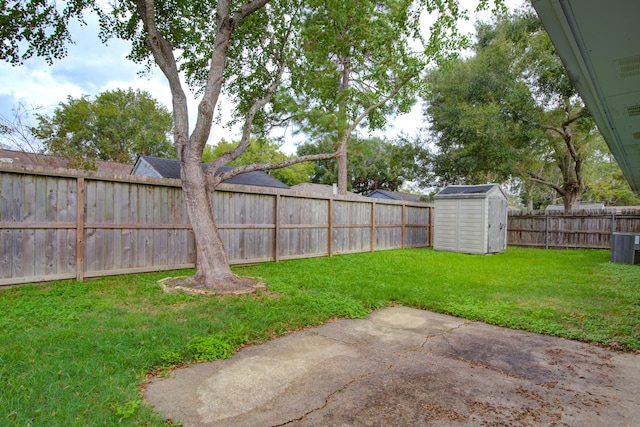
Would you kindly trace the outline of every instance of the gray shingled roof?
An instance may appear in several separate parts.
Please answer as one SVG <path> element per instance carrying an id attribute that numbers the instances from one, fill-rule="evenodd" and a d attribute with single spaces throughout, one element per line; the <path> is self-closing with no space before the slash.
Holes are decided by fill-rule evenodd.
<path id="1" fill-rule="evenodd" d="M 287 189 L 290 187 L 263 171 L 254 171 L 237 175 L 225 181 L 225 183 L 243 185 L 260 186 Z M 169 178 L 180 179 L 180 163 L 176 160 L 160 158 L 149 156 L 139 156 L 143 159 L 157 171 L 163 178 Z M 216 170 L 216 175 L 233 169 L 232 167 L 224 166 Z"/>
<path id="2" fill-rule="evenodd" d="M 458 186 L 451 186 L 447 187 L 437 194 L 439 195 L 456 194 L 483 194 L 488 192 L 496 186 L 493 184 L 488 184 L 484 185 L 480 185 Z"/>
<path id="3" fill-rule="evenodd" d="M 418 194 L 414 194 L 384 190 L 375 190 L 366 197 L 396 200 L 408 201 L 413 202 L 420 202 L 424 201 L 424 195 Z"/>

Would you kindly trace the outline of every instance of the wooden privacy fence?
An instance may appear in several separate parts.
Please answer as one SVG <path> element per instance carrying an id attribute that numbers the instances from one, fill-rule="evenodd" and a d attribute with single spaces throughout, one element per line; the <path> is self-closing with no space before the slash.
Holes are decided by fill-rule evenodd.
<path id="1" fill-rule="evenodd" d="M 605 210 L 560 212 L 533 211 L 509 212 L 507 229 L 508 245 L 530 247 L 553 248 L 560 248 L 611 249 L 611 236 L 613 232 L 640 233 L 640 210 L 625 210 L 620 212 L 610 209 Z"/>
<path id="2" fill-rule="evenodd" d="M 127 176 L 121 177 L 75 173 L 68 170 L 46 170 L 38 168 L 13 168 L 6 166 L 0 172 L 0 287 L 23 283 L 74 278 L 80 280 L 90 277 L 194 267 L 196 258 L 195 241 L 186 213 L 179 180 Z M 431 246 L 432 207 L 426 204 L 298 193 L 289 190 L 223 185 L 214 195 L 213 211 L 230 263 L 239 264 L 409 247 Z"/>

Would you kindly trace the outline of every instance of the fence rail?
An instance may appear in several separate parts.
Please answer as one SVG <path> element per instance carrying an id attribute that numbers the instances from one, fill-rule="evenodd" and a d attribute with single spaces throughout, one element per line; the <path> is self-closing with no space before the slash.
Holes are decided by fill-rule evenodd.
<path id="1" fill-rule="evenodd" d="M 606 210 L 588 210 L 565 212 L 530 211 L 522 212 L 509 212 L 507 229 L 508 237 L 508 245 L 517 246 L 547 248 L 597 249 L 611 249 L 611 236 L 613 232 L 640 233 L 640 210 L 631 209 L 620 212 L 610 209 Z"/>
<path id="2" fill-rule="evenodd" d="M 23 283 L 74 278 L 80 280 L 90 277 L 194 267 L 195 263 L 195 239 L 185 211 L 180 180 L 126 176 L 108 176 L 96 173 L 81 174 L 73 171 L 3 166 L 0 172 L 0 287 Z M 239 264 L 380 250 L 431 245 L 432 227 L 432 207 L 427 204 L 299 193 L 288 190 L 223 185 L 214 193 L 212 210 L 230 263 Z"/>

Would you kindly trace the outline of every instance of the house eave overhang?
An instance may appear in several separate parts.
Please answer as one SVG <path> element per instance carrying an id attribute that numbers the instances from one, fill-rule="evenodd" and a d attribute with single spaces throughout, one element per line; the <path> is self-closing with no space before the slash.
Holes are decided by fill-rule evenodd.
<path id="1" fill-rule="evenodd" d="M 640 12 L 640 2 L 636 0 L 614 0 L 607 2 L 600 0 L 532 0 L 532 4 L 557 50 L 574 85 L 594 119 L 609 148 L 634 192 L 640 193 L 640 26 L 636 23 Z"/>

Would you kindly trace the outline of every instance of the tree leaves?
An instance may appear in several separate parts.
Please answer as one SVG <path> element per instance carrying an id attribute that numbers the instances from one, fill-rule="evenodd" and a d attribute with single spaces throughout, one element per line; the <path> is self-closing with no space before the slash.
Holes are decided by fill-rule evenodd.
<path id="1" fill-rule="evenodd" d="M 86 96 L 75 99 L 69 96 L 67 102 L 59 104 L 51 117 L 44 115 L 37 115 L 39 124 L 35 130 L 37 137 L 43 140 L 45 148 L 51 153 L 62 156 L 70 160 L 72 166 L 82 166 L 92 170 L 94 160 L 101 160 L 133 163 L 139 155 L 149 155 L 168 158 L 175 158 L 175 152 L 169 138 L 173 120 L 167 109 L 150 96 L 148 92 L 128 90 L 118 90 L 102 92 L 93 100 Z"/>
<path id="2" fill-rule="evenodd" d="M 32 1 L 3 1 L 0 10 L 0 59 L 7 61 L 14 65 L 19 65 L 34 55 L 45 58 L 49 63 L 65 56 L 67 52 L 66 45 L 71 42 L 71 36 L 67 28 L 70 20 L 75 19 L 83 24 L 82 12 L 86 9 L 97 10 L 94 0 L 76 0 L 68 2 L 61 8 L 57 2 L 48 0 Z"/>
<path id="3" fill-rule="evenodd" d="M 585 190 L 583 166 L 589 155 L 595 130 L 594 124 L 577 95 L 552 44 L 534 13 L 529 10 L 522 10 L 511 15 L 499 16 L 493 22 L 480 24 L 477 28 L 478 41 L 474 48 L 474 55 L 468 58 L 451 61 L 446 66 L 429 73 L 428 80 L 431 92 L 425 114 L 430 123 L 430 130 L 435 146 L 433 170 L 443 183 L 460 183 L 475 184 L 489 181 L 504 182 L 512 178 L 550 186 L 571 205 L 578 204 Z M 534 194 L 526 184 L 527 194 Z M 554 171 L 548 168 L 549 164 L 553 165 Z"/>
<path id="4" fill-rule="evenodd" d="M 280 150 L 280 145 L 271 140 L 265 139 L 255 139 L 244 153 L 233 161 L 229 163 L 229 166 L 237 166 L 248 165 L 256 163 L 275 163 L 294 158 L 295 156 L 286 154 Z M 309 177 L 313 170 L 313 165 L 309 162 L 295 164 L 285 168 L 272 170 L 268 171 L 269 174 L 287 185 L 292 186 L 309 181 Z M 230 142 L 223 140 L 214 146 L 207 146 L 203 155 L 203 163 L 208 163 L 226 152 L 231 151 L 237 146 L 237 142 Z"/>

